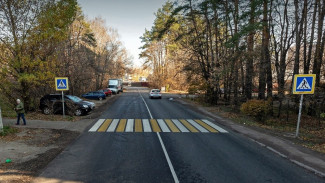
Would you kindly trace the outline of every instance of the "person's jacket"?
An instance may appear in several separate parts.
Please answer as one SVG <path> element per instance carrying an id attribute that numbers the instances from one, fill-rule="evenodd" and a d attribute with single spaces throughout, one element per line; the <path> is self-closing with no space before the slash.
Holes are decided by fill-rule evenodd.
<path id="1" fill-rule="evenodd" d="M 17 104 L 16 108 L 16 112 L 19 113 L 25 113 L 24 106 L 22 102 L 18 103 L 20 104 Z"/>

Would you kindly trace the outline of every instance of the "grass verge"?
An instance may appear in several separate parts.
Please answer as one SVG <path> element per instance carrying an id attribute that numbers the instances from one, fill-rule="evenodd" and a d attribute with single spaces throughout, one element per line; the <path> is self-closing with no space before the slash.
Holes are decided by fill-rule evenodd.
<path id="1" fill-rule="evenodd" d="M 6 136 L 10 134 L 13 134 L 18 132 L 18 129 L 10 127 L 11 126 L 4 126 L 2 130 L 1 132 L 0 130 L 0 136 Z"/>
<path id="2" fill-rule="evenodd" d="M 299 132 L 299 138 L 295 138 L 296 127 L 298 115 L 294 112 L 277 117 L 270 116 L 263 122 L 258 121 L 254 118 L 245 115 L 241 113 L 238 106 L 213 105 L 209 105 L 205 103 L 201 100 L 189 99 L 184 99 L 188 102 L 203 107 L 207 110 L 222 117 L 230 119 L 235 122 L 243 125 L 258 128 L 265 130 L 269 133 L 282 137 L 308 148 L 325 154 L 325 120 L 321 121 L 317 118 L 306 115 L 302 115 L 300 127 Z"/>

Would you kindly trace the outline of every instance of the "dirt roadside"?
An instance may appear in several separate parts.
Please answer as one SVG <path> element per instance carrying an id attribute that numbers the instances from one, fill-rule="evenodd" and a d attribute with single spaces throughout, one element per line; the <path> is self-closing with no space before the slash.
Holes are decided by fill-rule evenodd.
<path id="1" fill-rule="evenodd" d="M 17 129 L 17 133 L 6 135 L 8 136 L 0 136 L 0 183 L 12 183 L 31 182 L 34 178 L 38 176 L 47 165 L 82 133 L 82 131 L 74 131 L 66 129 L 52 129 L 50 123 L 55 123 L 55 121 L 44 121 L 41 128 L 33 128 L 29 126 L 27 120 L 27 126 L 19 126 L 11 125 L 11 127 Z M 93 112 L 86 116 L 81 117 L 80 120 L 88 120 L 86 126 L 89 124 L 96 118 L 112 103 L 119 97 L 115 96 L 102 103 Z M 80 121 L 66 121 L 66 123 L 70 123 L 76 125 L 80 125 Z M 10 158 L 10 164 L 5 162 Z"/>
<path id="2" fill-rule="evenodd" d="M 78 137 L 80 133 L 66 130 L 48 129 L 18 128 L 18 133 L 9 135 L 4 137 L 0 138 L 0 147 L 1 145 L 0 154 L 1 163 L 0 166 L 0 182 L 6 183 L 17 182 L 31 182 L 33 178 L 39 174 L 41 170 L 45 168 L 47 164 L 51 161 L 68 145 Z M 9 159 L 13 162 L 9 163 L 4 162 Z"/>

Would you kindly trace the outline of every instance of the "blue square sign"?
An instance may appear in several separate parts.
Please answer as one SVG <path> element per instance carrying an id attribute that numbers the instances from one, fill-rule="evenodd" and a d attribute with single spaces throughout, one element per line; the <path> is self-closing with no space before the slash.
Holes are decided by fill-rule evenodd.
<path id="1" fill-rule="evenodd" d="M 68 78 L 66 77 L 56 77 L 55 80 L 56 90 L 58 91 L 62 91 L 69 90 L 68 83 Z"/>
<path id="2" fill-rule="evenodd" d="M 303 74 L 301 75 L 295 75 L 294 78 L 293 90 L 293 94 L 312 94 L 314 93 L 315 81 L 315 74 Z"/>

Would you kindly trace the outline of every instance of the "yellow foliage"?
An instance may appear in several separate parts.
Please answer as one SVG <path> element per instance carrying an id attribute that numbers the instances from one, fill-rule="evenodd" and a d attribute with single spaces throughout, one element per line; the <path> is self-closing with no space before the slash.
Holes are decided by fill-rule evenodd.
<path id="1" fill-rule="evenodd" d="M 240 110 L 240 111 L 246 115 L 254 117 L 258 120 L 260 121 L 264 121 L 268 114 L 272 109 L 270 103 L 270 101 L 258 100 L 253 99 L 255 100 L 250 100 L 245 103 L 242 104 Z"/>

